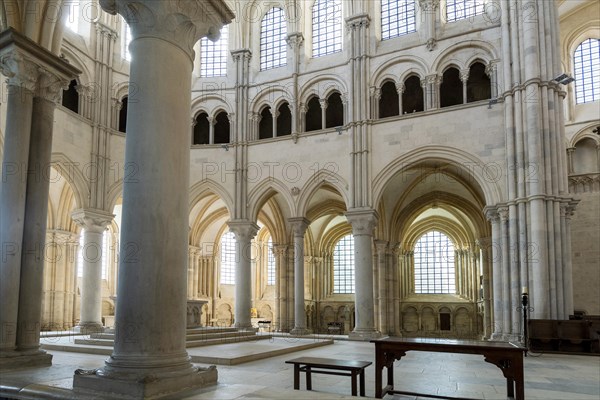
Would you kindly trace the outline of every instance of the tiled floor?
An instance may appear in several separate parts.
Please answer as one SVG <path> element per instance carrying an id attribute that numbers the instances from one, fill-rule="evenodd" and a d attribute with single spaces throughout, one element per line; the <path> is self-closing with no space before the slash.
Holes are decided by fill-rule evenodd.
<path id="1" fill-rule="evenodd" d="M 330 357 L 374 361 L 373 344 L 361 342 L 338 341 L 334 344 L 233 366 L 218 366 L 219 385 L 204 389 L 185 398 L 201 400 L 218 399 L 331 399 L 350 398 L 350 377 L 317 374 L 313 376 L 313 391 L 293 391 L 293 367 L 284 361 L 300 356 Z M 395 372 L 396 387 L 406 391 L 479 399 L 505 399 L 506 382 L 498 368 L 483 361 L 481 356 L 438 353 L 410 352 L 400 361 L 396 361 Z M 525 361 L 526 399 L 563 400 L 590 399 L 596 400 L 600 399 L 600 357 L 541 354 L 527 357 Z M 71 392 L 73 370 L 77 368 L 96 368 L 102 366 L 105 356 L 80 354 L 52 351 L 54 358 L 54 367 L 3 373 L 0 378 L 1 385 L 41 387 L 31 383 L 67 389 L 55 391 L 53 398 L 65 398 L 82 399 Z M 369 366 L 366 371 L 366 396 L 374 396 L 374 366 Z M 253 343 L 230 344 L 232 353 Z M 416 397 L 395 395 L 385 397 L 390 400 L 411 399 Z M 303 374 L 301 378 L 301 388 L 306 387 Z M 38 398 L 47 398 L 41 390 Z"/>

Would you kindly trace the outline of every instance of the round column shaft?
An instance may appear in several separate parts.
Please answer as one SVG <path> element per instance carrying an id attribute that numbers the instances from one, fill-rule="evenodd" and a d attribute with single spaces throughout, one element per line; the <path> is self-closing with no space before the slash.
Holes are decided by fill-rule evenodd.
<path id="1" fill-rule="evenodd" d="M 304 235 L 309 225 L 309 221 L 304 218 L 291 218 L 290 220 L 294 238 L 294 327 L 290 333 L 300 335 L 308 333 L 306 326 L 306 319 L 304 293 Z"/>
<path id="2" fill-rule="evenodd" d="M 235 325 L 238 329 L 244 330 L 252 328 L 251 321 L 252 293 L 251 278 L 251 261 L 252 257 L 251 250 L 251 241 L 260 228 L 256 224 L 246 221 L 231 221 L 228 224 L 231 231 L 235 234 L 236 242 L 236 258 L 235 281 Z"/>
<path id="3" fill-rule="evenodd" d="M 382 335 L 375 329 L 374 320 L 373 268 L 373 259 L 372 250 L 373 240 L 372 233 L 378 219 L 377 213 L 372 210 L 351 210 L 346 213 L 347 220 L 352 226 L 354 241 L 355 254 L 354 258 L 355 264 L 355 327 L 349 336 L 354 339 L 361 340 L 367 340 Z"/>

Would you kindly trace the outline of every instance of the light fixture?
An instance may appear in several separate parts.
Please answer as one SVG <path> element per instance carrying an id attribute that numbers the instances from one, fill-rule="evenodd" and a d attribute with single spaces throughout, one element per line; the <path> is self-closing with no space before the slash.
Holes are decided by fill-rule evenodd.
<path id="1" fill-rule="evenodd" d="M 565 73 L 563 73 L 552 80 L 563 85 L 566 85 L 575 81 L 575 79 L 571 76 Z"/>
<path id="2" fill-rule="evenodd" d="M 336 127 L 335 128 L 335 129 L 338 134 L 338 135 L 342 135 L 343 133 L 344 127 L 342 126 L 338 126 Z"/>
<path id="3" fill-rule="evenodd" d="M 222 144 L 221 147 L 222 148 L 226 151 L 230 150 L 229 149 L 229 148 L 228 144 Z"/>
<path id="4" fill-rule="evenodd" d="M 495 99 L 490 99 L 488 105 L 488 109 L 491 109 L 493 105 L 498 103 L 498 98 L 493 98 Z"/>

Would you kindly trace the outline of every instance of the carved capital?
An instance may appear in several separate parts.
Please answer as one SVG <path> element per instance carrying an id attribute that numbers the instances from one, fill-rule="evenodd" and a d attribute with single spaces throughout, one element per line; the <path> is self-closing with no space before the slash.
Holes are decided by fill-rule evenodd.
<path id="1" fill-rule="evenodd" d="M 405 84 L 402 82 L 397 82 L 395 83 L 396 89 L 398 94 L 401 95 L 404 93 L 405 89 Z"/>
<path id="2" fill-rule="evenodd" d="M 327 99 L 319 99 L 319 102 L 322 110 L 326 110 L 328 106 L 328 102 Z"/>
<path id="3" fill-rule="evenodd" d="M 305 232 L 308 227 L 310 223 L 306 218 L 300 217 L 289 218 L 288 220 L 290 224 L 290 227 L 295 237 L 303 237 Z"/>
<path id="4" fill-rule="evenodd" d="M 38 76 L 38 66 L 33 62 L 17 52 L 11 52 L 0 57 L 0 70 L 5 77 L 9 78 L 7 82 L 9 86 L 15 86 L 35 93 Z"/>
<path id="5" fill-rule="evenodd" d="M 369 28 L 371 20 L 369 14 L 363 13 L 346 18 L 346 26 L 348 30 L 359 30 L 363 28 Z M 341 14 L 341 9 L 340 12 Z"/>
<path id="6" fill-rule="evenodd" d="M 36 96 L 43 98 L 54 103 L 58 103 L 61 99 L 62 91 L 68 88 L 69 81 L 62 79 L 58 76 L 43 68 L 39 68 L 39 76 L 37 88 L 36 92 Z"/>
<path id="7" fill-rule="evenodd" d="M 74 211 L 71 215 L 72 219 L 79 225 L 87 231 L 98 233 L 103 233 L 106 228 L 112 221 L 115 215 L 107 212 L 103 210 L 93 209 L 79 209 Z"/>
<path id="8" fill-rule="evenodd" d="M 500 219 L 504 222 L 508 220 L 509 215 L 509 211 L 508 207 L 498 207 L 497 209 Z"/>
<path id="9" fill-rule="evenodd" d="M 300 32 L 294 32 L 288 34 L 286 40 L 287 44 L 293 49 L 297 47 L 301 47 L 303 45 L 304 41 L 304 37 L 302 33 Z"/>
<path id="10" fill-rule="evenodd" d="M 484 213 L 486 217 L 492 224 L 497 223 L 500 221 L 500 216 L 497 208 L 495 207 L 485 207 L 484 209 Z"/>
<path id="11" fill-rule="evenodd" d="M 378 221 L 378 215 L 375 210 L 367 209 L 351 209 L 346 213 L 347 221 L 351 224 L 353 233 L 354 236 L 363 235 L 367 235 L 371 236 L 376 225 Z"/>
<path id="12" fill-rule="evenodd" d="M 437 46 L 437 40 L 434 38 L 429 38 L 426 43 L 426 49 L 429 51 L 434 51 Z"/>
<path id="13" fill-rule="evenodd" d="M 440 3 L 440 0 L 419 0 L 419 4 L 422 11 L 429 13 L 435 12 L 438 8 Z"/>
<path id="14" fill-rule="evenodd" d="M 468 80 L 470 71 L 467 67 L 467 69 L 461 69 L 460 72 L 460 78 L 463 83 L 466 83 Z"/>
<path id="15" fill-rule="evenodd" d="M 272 248 L 273 254 L 277 256 L 285 256 L 287 252 L 288 246 L 289 245 L 283 244 L 274 244 Z"/>
<path id="16" fill-rule="evenodd" d="M 240 49 L 236 50 L 230 51 L 234 62 L 238 62 L 242 61 L 247 63 L 251 60 L 252 56 L 252 54 L 251 50 L 247 49 Z"/>
<path id="17" fill-rule="evenodd" d="M 256 224 L 252 222 L 245 220 L 232 220 L 227 223 L 231 232 L 233 232 L 238 242 L 246 243 L 251 241 L 256 235 L 260 227 Z"/>
<path id="18" fill-rule="evenodd" d="M 384 256 L 386 253 L 388 249 L 389 242 L 382 240 L 375 240 L 374 242 L 377 252 L 379 256 Z"/>
<path id="19" fill-rule="evenodd" d="M 125 19 L 131 29 L 133 41 L 139 38 L 150 37 L 166 40 L 183 49 L 191 58 L 194 44 L 203 37 L 207 37 L 213 41 L 218 40 L 221 28 L 235 17 L 224 1 L 220 0 L 200 1 L 202 0 L 180 1 L 169 0 L 157 1 L 127 0 L 100 0 L 101 7 L 111 15 L 119 14 Z"/>

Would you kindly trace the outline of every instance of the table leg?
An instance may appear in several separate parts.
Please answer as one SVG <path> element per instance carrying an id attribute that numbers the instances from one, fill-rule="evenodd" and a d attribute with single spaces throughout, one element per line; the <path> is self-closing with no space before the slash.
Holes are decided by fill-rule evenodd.
<path id="1" fill-rule="evenodd" d="M 357 396 L 357 375 L 355 370 L 353 370 L 352 372 L 351 370 L 352 390 L 352 396 Z"/>
<path id="2" fill-rule="evenodd" d="M 523 362 L 523 358 L 520 353 L 519 356 L 515 357 L 513 369 L 514 371 L 514 379 L 516 387 L 516 395 L 515 400 L 525 400 L 524 389 L 524 381 Z"/>
<path id="3" fill-rule="evenodd" d="M 295 390 L 299 390 L 299 381 L 300 367 L 298 364 L 294 364 L 294 388 Z"/>
<path id="4" fill-rule="evenodd" d="M 393 391 L 394 385 L 394 365 L 392 360 L 387 368 L 387 385 L 389 385 Z"/>
<path id="5" fill-rule="evenodd" d="M 378 349 L 376 343 L 376 354 L 375 377 L 375 398 L 382 398 L 382 372 L 384 365 L 382 352 Z"/>
<path id="6" fill-rule="evenodd" d="M 514 398 L 514 380 L 511 378 L 507 378 L 507 397 L 512 398 Z"/>
<path id="7" fill-rule="evenodd" d="M 360 372 L 360 396 L 364 397 L 365 395 L 365 372 L 364 367 Z"/>
<path id="8" fill-rule="evenodd" d="M 307 366 L 306 369 L 306 384 L 307 390 L 312 390 L 311 370 L 311 367 Z"/>

